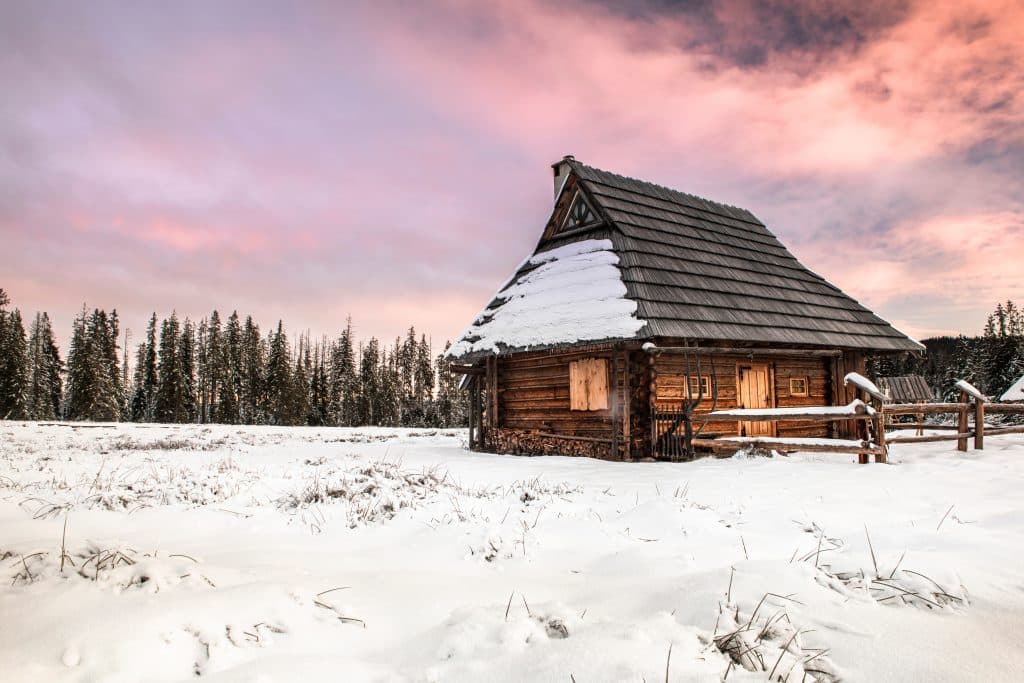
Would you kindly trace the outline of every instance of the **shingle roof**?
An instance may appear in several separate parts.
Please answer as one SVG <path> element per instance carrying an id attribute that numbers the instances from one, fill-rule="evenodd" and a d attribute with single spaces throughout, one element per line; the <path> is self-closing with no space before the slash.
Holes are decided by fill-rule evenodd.
<path id="1" fill-rule="evenodd" d="M 603 220 L 590 231 L 572 233 L 574 241 L 606 236 L 612 241 L 629 299 L 637 303 L 636 317 L 646 323 L 633 338 L 677 337 L 698 340 L 740 340 L 765 343 L 895 351 L 920 351 L 922 347 L 820 276 L 803 266 L 751 212 L 650 183 L 597 169 L 567 158 L 578 187 Z M 557 235 L 537 246 L 538 253 L 567 242 Z M 502 303 L 495 299 L 487 309 L 494 310 Z"/>
<path id="2" fill-rule="evenodd" d="M 918 375 L 883 377 L 879 378 L 879 387 L 889 398 L 891 403 L 904 403 L 930 400 L 934 398 L 934 393 L 924 378 Z"/>

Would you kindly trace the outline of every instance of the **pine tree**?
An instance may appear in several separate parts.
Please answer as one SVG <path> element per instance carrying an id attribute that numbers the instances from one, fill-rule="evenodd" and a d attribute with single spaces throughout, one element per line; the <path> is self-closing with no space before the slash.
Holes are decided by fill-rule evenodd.
<path id="1" fill-rule="evenodd" d="M 197 422 L 197 399 L 195 391 L 196 379 L 195 364 L 195 348 L 196 344 L 195 329 L 190 320 L 186 318 L 182 326 L 182 330 L 178 345 L 179 364 L 182 382 L 181 408 L 182 422 Z"/>
<path id="2" fill-rule="evenodd" d="M 10 302 L 6 294 L 0 289 L 0 419 L 24 419 L 27 415 L 27 358 L 28 347 L 21 315 L 18 309 L 8 312 L 2 309 Z"/>
<path id="3" fill-rule="evenodd" d="M 266 348 L 259 329 L 250 316 L 247 316 L 242 334 L 240 357 L 240 419 L 245 424 L 261 424 L 267 421 L 265 413 L 265 392 L 264 381 L 266 358 Z"/>
<path id="4" fill-rule="evenodd" d="M 292 389 L 291 362 L 288 341 L 283 329 L 283 324 L 279 320 L 276 332 L 271 332 L 268 345 L 269 349 L 266 368 L 265 383 L 266 400 L 268 421 L 272 424 L 291 424 L 291 417 Z"/>
<path id="5" fill-rule="evenodd" d="M 292 378 L 289 405 L 289 424 L 297 425 L 308 424 L 310 408 L 310 396 L 311 390 L 310 383 L 311 367 L 309 353 L 308 338 L 300 337 L 295 362 L 295 368 Z"/>
<path id="6" fill-rule="evenodd" d="M 205 377 L 205 385 L 207 393 L 205 401 L 201 400 L 207 407 L 207 421 L 219 423 L 224 421 L 221 413 L 222 405 L 222 399 L 221 394 L 226 375 L 225 356 L 222 346 L 222 333 L 219 312 L 215 310 L 211 313 L 207 327 L 204 371 Z"/>
<path id="7" fill-rule="evenodd" d="M 351 317 L 349 318 L 345 328 L 337 341 L 332 345 L 329 384 L 329 408 L 333 423 L 342 426 L 352 426 L 357 423 L 358 401 L 358 380 L 356 372 L 356 361 L 353 346 Z"/>
<path id="8" fill-rule="evenodd" d="M 178 423 L 183 421 L 184 411 L 184 380 L 181 361 L 179 354 L 180 328 L 176 313 L 172 312 L 171 316 L 162 322 L 160 335 L 158 361 L 158 381 L 155 399 L 154 415 L 157 422 L 170 423 Z"/>
<path id="9" fill-rule="evenodd" d="M 92 352 L 86 328 L 86 310 L 84 306 L 73 322 L 72 334 L 67 361 L 67 371 L 65 409 L 66 418 L 70 420 L 79 420 L 86 419 L 90 408 L 90 396 L 94 383 L 92 374 L 93 366 L 88 360 Z"/>
<path id="10" fill-rule="evenodd" d="M 31 327 L 29 343 L 27 368 L 28 372 L 26 409 L 30 419 L 39 420 L 51 420 L 59 417 L 62 394 L 61 362 L 49 317 L 44 313 L 37 313 Z"/>
<path id="11" fill-rule="evenodd" d="M 426 426 L 436 422 L 434 400 L 434 372 L 431 345 L 423 334 L 416 350 L 416 355 L 414 377 L 415 382 L 414 387 L 415 399 L 418 405 L 419 419 L 419 426 Z"/>
<path id="12" fill-rule="evenodd" d="M 380 375 L 379 371 L 380 359 L 379 341 L 372 337 L 365 345 L 361 344 L 360 349 L 358 384 L 358 395 L 353 426 L 372 425 L 379 424 L 379 413 Z"/>
<path id="13" fill-rule="evenodd" d="M 123 402 L 117 345 L 118 327 L 116 311 L 109 316 L 101 309 L 95 309 L 88 315 L 85 306 L 75 320 L 71 345 L 68 356 L 65 416 L 71 420 L 112 421 L 120 419 Z"/>
<path id="14" fill-rule="evenodd" d="M 157 317 L 154 311 L 149 321 L 145 341 L 137 348 L 132 398 L 130 412 L 132 421 L 153 421 L 155 417 L 155 399 L 158 380 L 156 336 Z"/>
<path id="15" fill-rule="evenodd" d="M 218 412 L 222 422 L 230 424 L 237 424 L 240 419 L 240 401 L 242 381 L 242 330 L 237 312 L 233 311 L 224 329 L 221 364 L 222 373 L 221 382 L 221 398 Z"/>
<path id="16" fill-rule="evenodd" d="M 330 410 L 328 385 L 326 347 L 326 339 L 321 339 L 314 351 L 314 361 L 310 383 L 310 406 L 308 424 L 315 426 L 322 426 L 330 423 Z"/>

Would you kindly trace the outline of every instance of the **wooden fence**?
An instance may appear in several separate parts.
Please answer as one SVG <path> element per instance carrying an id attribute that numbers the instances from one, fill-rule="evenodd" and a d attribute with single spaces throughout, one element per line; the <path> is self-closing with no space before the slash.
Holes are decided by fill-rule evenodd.
<path id="1" fill-rule="evenodd" d="M 989 403 L 982 393 L 966 382 L 960 381 L 956 386 L 961 390 L 958 403 L 938 403 L 887 404 L 884 397 L 863 377 L 846 380 L 855 385 L 862 399 L 861 403 L 843 407 L 808 409 L 802 412 L 797 409 L 715 411 L 697 419 L 715 423 L 746 421 L 807 421 L 825 423 L 842 420 L 851 422 L 856 439 L 783 439 L 772 437 L 729 437 L 717 439 L 694 439 L 693 447 L 718 451 L 734 451 L 741 445 L 784 451 L 797 451 L 857 454 L 860 463 L 867 463 L 872 455 L 876 463 L 886 463 L 890 444 L 948 441 L 957 441 L 957 450 L 966 451 L 971 438 L 975 449 L 983 449 L 985 436 L 1024 433 L 1024 425 L 1006 426 L 985 425 L 986 415 L 1024 415 L 1024 404 Z M 893 416 L 919 415 L 919 422 L 898 424 L 899 427 L 924 429 L 951 433 L 886 437 L 886 427 Z M 956 416 L 956 425 L 938 425 L 923 423 L 923 415 L 951 414 Z"/>

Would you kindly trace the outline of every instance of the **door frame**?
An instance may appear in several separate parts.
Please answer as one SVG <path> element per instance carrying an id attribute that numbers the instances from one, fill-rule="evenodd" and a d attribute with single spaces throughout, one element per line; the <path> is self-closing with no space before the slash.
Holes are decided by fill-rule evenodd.
<path id="1" fill-rule="evenodd" d="M 775 363 L 749 361 L 736 364 L 736 395 L 737 405 L 740 404 L 742 393 L 742 369 L 764 368 L 768 385 L 767 408 L 775 408 L 777 404 L 775 385 Z M 751 430 L 747 427 L 755 422 L 763 422 L 768 424 L 768 433 L 760 436 L 777 436 L 777 423 L 773 421 L 738 421 L 737 426 L 737 434 L 742 435 Z M 743 405 L 744 409 L 750 407 Z"/>

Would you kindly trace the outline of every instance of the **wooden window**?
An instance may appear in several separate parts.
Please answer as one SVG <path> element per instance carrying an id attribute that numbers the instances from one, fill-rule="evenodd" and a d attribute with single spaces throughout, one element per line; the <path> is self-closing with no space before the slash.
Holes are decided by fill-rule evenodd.
<path id="1" fill-rule="evenodd" d="M 691 397 L 696 398 L 703 388 L 703 397 L 707 398 L 711 398 L 711 381 L 709 375 L 703 375 L 699 377 L 695 375 L 690 375 L 689 378 Z"/>
<path id="2" fill-rule="evenodd" d="M 789 382 L 789 392 L 791 396 L 808 396 L 808 379 L 805 377 L 792 377 Z"/>
<path id="3" fill-rule="evenodd" d="M 563 230 L 570 230 L 591 223 L 595 221 L 595 216 L 581 195 L 577 193 L 568 212 L 563 226 Z"/>
<path id="4" fill-rule="evenodd" d="M 569 369 L 570 399 L 570 410 L 590 411 L 597 410 L 606 410 L 609 406 L 609 376 L 607 359 L 586 359 L 570 362 Z"/>

